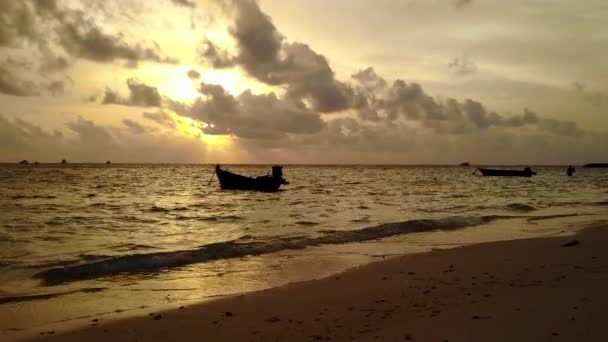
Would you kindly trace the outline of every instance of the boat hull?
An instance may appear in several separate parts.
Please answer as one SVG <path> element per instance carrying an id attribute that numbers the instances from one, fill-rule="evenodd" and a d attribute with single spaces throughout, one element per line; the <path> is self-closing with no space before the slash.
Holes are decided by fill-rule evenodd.
<path id="1" fill-rule="evenodd" d="M 519 170 L 494 169 L 479 168 L 478 169 L 484 177 L 485 176 L 492 176 L 515 177 L 530 177 L 537 174 L 533 171 Z"/>
<path id="2" fill-rule="evenodd" d="M 227 171 L 219 169 L 220 170 L 216 170 L 216 174 L 220 183 L 221 189 L 238 190 L 247 190 L 267 192 L 276 192 L 283 183 L 282 180 L 278 180 L 270 176 L 252 177 L 248 177 L 240 175 Z"/>

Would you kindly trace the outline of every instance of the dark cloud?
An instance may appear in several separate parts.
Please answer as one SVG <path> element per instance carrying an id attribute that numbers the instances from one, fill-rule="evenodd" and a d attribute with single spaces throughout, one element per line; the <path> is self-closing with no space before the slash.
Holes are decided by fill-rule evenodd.
<path id="1" fill-rule="evenodd" d="M 40 41 L 39 33 L 36 28 L 36 17 L 28 3 L 24 1 L 5 0 L 0 2 L 0 46 L 11 47 L 16 47 L 25 40 Z"/>
<path id="2" fill-rule="evenodd" d="M 578 97 L 582 99 L 586 102 L 596 107 L 601 107 L 608 104 L 608 95 L 605 94 L 599 91 L 589 91 L 585 85 L 578 82 L 573 83 L 573 87 Z"/>
<path id="3" fill-rule="evenodd" d="M 60 2 L 52 0 L 21 1 L 8 0 L 0 2 L 0 12 L 2 16 L 0 22 L 0 47 L 18 47 L 30 44 L 36 46 L 42 55 L 41 67 L 45 70 L 60 69 L 68 66 L 66 57 L 58 57 L 53 53 L 54 49 L 61 48 L 72 57 L 87 59 L 97 62 L 112 62 L 116 60 L 126 60 L 129 66 L 134 66 L 141 61 L 175 64 L 177 60 L 162 55 L 158 46 L 144 46 L 140 43 L 130 44 L 126 42 L 125 37 L 121 34 L 113 35 L 103 32 L 99 26 L 91 19 L 87 19 L 87 14 L 83 11 L 60 6 Z M 51 48 L 52 42 L 58 43 Z"/>
<path id="4" fill-rule="evenodd" d="M 189 105 L 173 102 L 170 107 L 177 113 L 203 122 L 208 125 L 202 129 L 205 134 L 231 134 L 237 137 L 249 139 L 284 139 L 289 134 L 312 134 L 320 131 L 324 125 L 320 113 L 296 106 L 291 102 L 279 99 L 275 94 L 257 95 L 253 94 L 249 91 L 244 92 L 237 97 L 230 94 L 219 85 L 202 84 L 199 90 L 206 98 L 199 98 L 193 105 Z"/>
<path id="5" fill-rule="evenodd" d="M 197 7 L 196 6 L 195 2 L 187 0 L 171 0 L 171 2 L 177 5 L 191 8 Z"/>
<path id="6" fill-rule="evenodd" d="M 457 8 L 463 8 L 468 6 L 472 4 L 473 2 L 473 0 L 453 0 L 454 6 Z"/>
<path id="7" fill-rule="evenodd" d="M 49 93 L 53 96 L 57 96 L 62 95 L 65 91 L 65 83 L 62 81 L 53 81 L 55 82 L 51 82 L 48 86 L 48 89 Z"/>
<path id="8" fill-rule="evenodd" d="M 15 96 L 36 96 L 40 95 L 40 90 L 38 86 L 33 82 L 26 80 L 20 79 L 22 78 L 16 76 L 11 69 L 4 67 L 0 64 L 0 93 Z"/>
<path id="9" fill-rule="evenodd" d="M 228 56 L 212 44 L 207 44 L 201 56 L 218 67 L 224 63 L 224 67 L 235 65 L 241 66 L 249 75 L 267 84 L 286 87 L 288 99 L 303 106 L 303 100 L 310 102 L 312 110 L 326 113 L 346 110 L 350 105 L 352 90 L 345 84 L 334 79 L 334 73 L 324 56 L 315 52 L 308 45 L 296 42 L 286 42 L 284 38 L 276 28 L 269 17 L 261 11 L 256 1 L 251 0 L 235 1 L 225 0 L 224 7 L 233 20 L 229 32 L 236 42 L 238 51 L 236 56 Z"/>
<path id="10" fill-rule="evenodd" d="M 131 133 L 136 134 L 142 134 L 146 132 L 146 128 L 142 125 L 139 123 L 129 119 L 123 119 L 123 123 L 128 129 Z"/>
<path id="11" fill-rule="evenodd" d="M 34 96 L 47 95 L 58 96 L 64 93 L 65 89 L 65 81 L 40 81 L 27 79 L 24 75 L 24 69 L 26 72 L 30 64 L 24 63 L 19 63 L 9 58 L 5 63 L 0 64 L 0 94 L 23 97 L 28 96 Z"/>
<path id="12" fill-rule="evenodd" d="M 171 128 L 176 128 L 176 123 L 172 116 L 167 113 L 163 111 L 159 111 L 155 112 L 145 112 L 142 114 L 144 118 L 156 122 L 157 124 Z"/>
<path id="13" fill-rule="evenodd" d="M 198 80 L 201 76 L 200 72 L 197 71 L 192 69 L 187 72 L 187 76 L 192 80 Z"/>
<path id="14" fill-rule="evenodd" d="M 201 43 L 198 52 L 199 56 L 202 62 L 207 63 L 216 68 L 228 68 L 233 66 L 237 63 L 234 58 L 230 56 L 228 52 L 222 49 L 213 42 L 206 40 Z"/>
<path id="15" fill-rule="evenodd" d="M 357 82 L 355 89 L 355 108 L 360 119 L 367 121 L 378 121 L 383 120 L 390 123 L 403 119 L 421 122 L 423 126 L 442 134 L 463 134 L 495 127 L 514 128 L 512 127 L 535 126 L 540 130 L 559 135 L 578 136 L 584 133 L 574 122 L 568 121 L 542 118 L 525 108 L 523 115 L 505 116 L 487 110 L 483 104 L 470 98 L 462 102 L 450 98 L 440 101 L 427 94 L 418 83 L 408 83 L 398 79 L 391 86 L 387 86 L 387 82 L 375 73 L 372 68 L 368 68 L 357 73 L 352 76 Z"/>
<path id="16" fill-rule="evenodd" d="M 125 99 L 115 91 L 111 89 L 106 89 L 101 104 L 115 104 L 129 106 L 154 107 L 161 107 L 162 99 L 157 89 L 157 88 L 149 86 L 136 79 L 127 79 L 127 85 L 129 89 L 129 97 Z"/>
<path id="17" fill-rule="evenodd" d="M 376 73 L 373 67 L 368 67 L 367 69 L 361 70 L 350 77 L 357 81 L 359 85 L 369 93 L 372 93 L 383 89 L 387 86 L 387 82 L 381 77 Z"/>
<path id="18" fill-rule="evenodd" d="M 477 72 L 478 68 L 475 62 L 471 61 L 468 57 L 464 56 L 462 57 L 458 57 L 453 59 L 448 65 L 449 70 L 453 73 L 458 76 L 465 76 L 473 74 Z"/>
<path id="19" fill-rule="evenodd" d="M 581 136 L 585 133 L 580 129 L 579 129 L 576 123 L 571 121 L 566 121 L 546 118 L 539 121 L 538 126 L 541 130 L 545 130 L 554 134 L 565 136 Z"/>
<path id="20" fill-rule="evenodd" d="M 59 37 L 61 46 L 71 55 L 77 57 L 103 63 L 112 62 L 118 59 L 126 60 L 129 66 L 135 66 L 141 61 L 148 61 L 162 63 L 176 64 L 178 60 L 171 58 L 165 57 L 160 54 L 157 47 L 144 47 L 138 44 L 134 44 L 130 45 L 125 43 L 121 34 L 114 36 L 104 33 L 90 22 L 80 21 L 64 23 L 59 30 Z"/>

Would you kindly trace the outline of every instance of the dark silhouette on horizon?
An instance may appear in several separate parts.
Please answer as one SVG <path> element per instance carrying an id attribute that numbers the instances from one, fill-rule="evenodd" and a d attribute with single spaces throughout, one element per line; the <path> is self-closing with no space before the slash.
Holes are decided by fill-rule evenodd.
<path id="1" fill-rule="evenodd" d="M 538 174 L 529 167 L 527 167 L 523 170 L 517 170 L 501 169 L 497 169 L 477 168 L 482 174 L 484 176 L 493 176 L 516 177 L 529 177 Z"/>
<path id="2" fill-rule="evenodd" d="M 568 176 L 572 176 L 573 174 L 576 170 L 571 164 L 570 166 L 568 166 L 567 170 L 567 174 Z"/>
<path id="3" fill-rule="evenodd" d="M 273 192 L 277 191 L 281 185 L 288 184 L 290 183 L 283 178 L 282 167 L 277 165 L 272 166 L 272 175 L 259 176 L 254 178 L 240 175 L 221 169 L 221 167 L 218 163 L 215 168 L 215 173 L 217 176 L 220 183 L 220 187 L 223 189 L 244 190 L 250 190 L 268 192 Z"/>

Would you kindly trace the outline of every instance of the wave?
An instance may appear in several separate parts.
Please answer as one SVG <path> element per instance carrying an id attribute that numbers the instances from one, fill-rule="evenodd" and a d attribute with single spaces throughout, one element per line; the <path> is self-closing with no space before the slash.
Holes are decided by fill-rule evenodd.
<path id="1" fill-rule="evenodd" d="M 5 296 L 7 297 L 0 296 L 0 305 L 5 304 L 11 304 L 16 303 L 33 301 L 40 300 L 46 300 L 63 296 L 72 294 L 81 293 L 95 293 L 103 291 L 107 289 L 102 287 L 97 287 L 93 288 L 87 288 L 69 291 L 52 293 L 35 294 L 31 295 L 11 296 Z"/>
<path id="2" fill-rule="evenodd" d="M 571 217 L 575 217 L 580 215 L 575 213 L 574 213 L 572 214 L 558 214 L 552 215 L 538 216 L 534 216 L 527 218 L 527 221 L 530 222 L 545 220 L 553 219 L 558 218 Z"/>
<path id="3" fill-rule="evenodd" d="M 196 249 L 176 251 L 126 255 L 61 267 L 53 268 L 36 273 L 34 277 L 42 280 L 45 284 L 50 285 L 65 283 L 87 279 L 92 279 L 120 274 L 157 271 L 163 269 L 187 266 L 193 264 L 249 256 L 253 256 L 290 250 L 297 250 L 320 245 L 342 244 L 369 241 L 406 234 L 439 230 L 453 230 L 487 223 L 495 219 L 506 218 L 499 216 L 484 216 L 480 217 L 451 217 L 440 219 L 423 219 L 378 225 L 357 230 L 343 231 L 333 231 L 318 237 L 308 237 L 300 236 L 258 241 L 252 241 L 248 239 L 240 239 L 205 245 Z"/>
<path id="4" fill-rule="evenodd" d="M 14 196 L 10 196 L 10 198 L 15 200 L 18 199 L 54 199 L 58 197 L 51 195 L 43 196 L 45 195 L 30 195 L 32 196 L 26 195 L 12 195 Z"/>
<path id="5" fill-rule="evenodd" d="M 8 261 L 0 260 L 0 269 L 5 268 L 7 268 L 13 265 L 15 263 Z"/>
<path id="6" fill-rule="evenodd" d="M 510 210 L 524 212 L 529 212 L 537 210 L 538 209 L 534 207 L 526 204 L 518 203 L 512 203 L 506 206 Z"/>

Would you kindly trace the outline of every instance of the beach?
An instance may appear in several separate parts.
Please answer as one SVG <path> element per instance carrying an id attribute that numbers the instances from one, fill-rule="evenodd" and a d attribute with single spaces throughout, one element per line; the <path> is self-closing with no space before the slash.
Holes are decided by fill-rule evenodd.
<path id="1" fill-rule="evenodd" d="M 608 243 L 608 222 L 600 221 L 580 231 L 576 235 L 492 242 L 386 259 L 322 279 L 300 282 L 266 290 L 244 294 L 166 312 L 149 312 L 143 316 L 110 322 L 92 321 L 90 327 L 74 331 L 41 331 L 39 339 L 45 341 L 137 341 L 221 340 L 248 341 L 372 340 L 395 341 L 602 341 L 606 339 L 604 310 L 608 305 L 608 260 L 605 247 Z"/>

